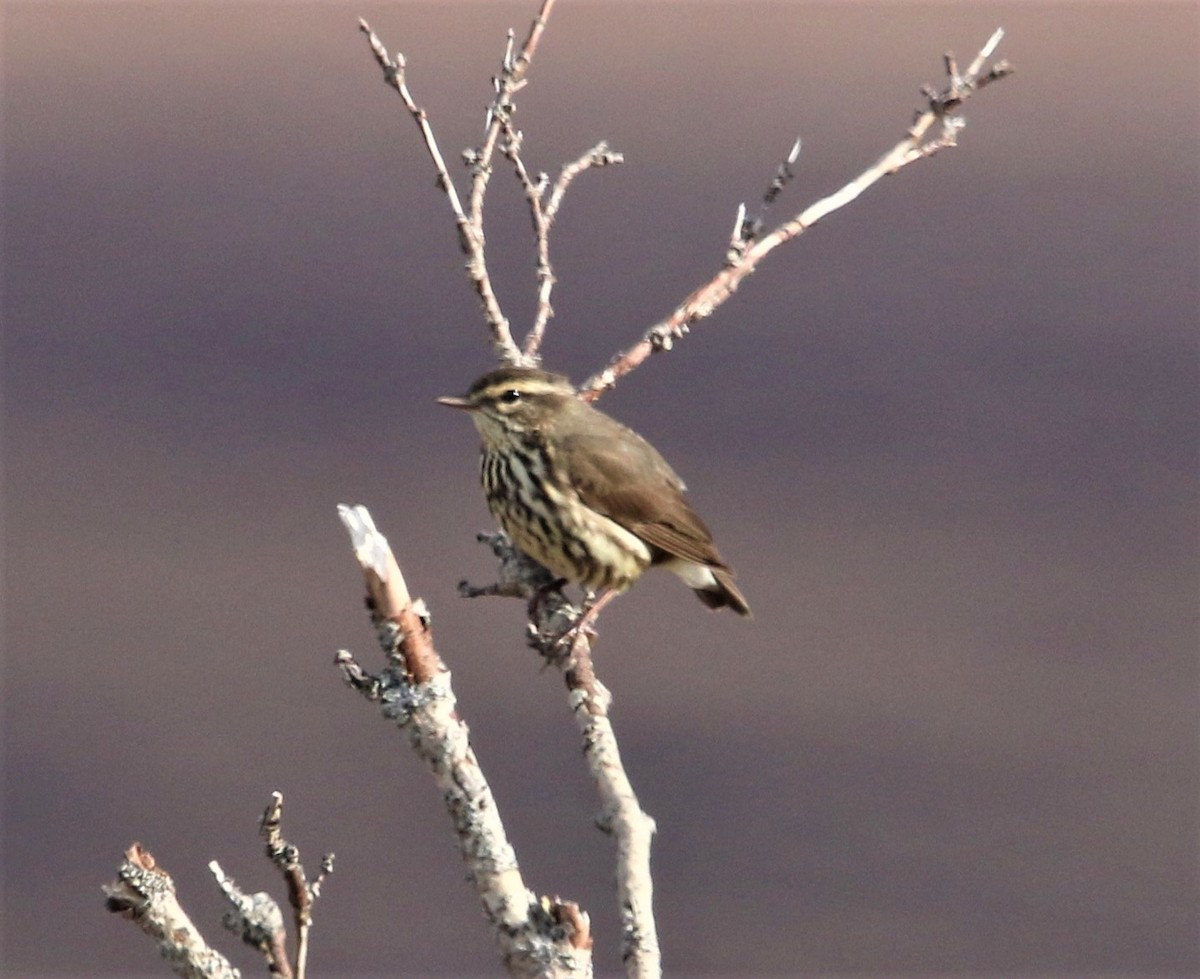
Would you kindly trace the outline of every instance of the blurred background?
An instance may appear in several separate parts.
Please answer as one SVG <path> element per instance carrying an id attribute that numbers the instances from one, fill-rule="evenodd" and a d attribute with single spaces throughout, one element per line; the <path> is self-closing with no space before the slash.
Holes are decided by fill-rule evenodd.
<path id="1" fill-rule="evenodd" d="M 1194 4 L 561 4 L 517 103 L 528 165 L 550 171 L 605 138 L 628 162 L 579 178 L 551 238 L 558 280 L 545 363 L 582 381 L 718 269 L 739 201 L 755 204 L 797 134 L 805 147 L 775 219 L 839 188 L 905 134 L 923 82 L 941 83 L 945 49 L 967 61 L 998 25 L 1019 73 L 970 102 L 961 146 L 900 172 L 771 257 L 718 313 L 619 385 L 601 406 L 651 439 L 683 475 L 757 614 L 752 622 L 706 612 L 672 576 L 652 574 L 602 616 L 597 660 L 631 779 L 659 827 L 653 859 L 664 962 L 670 974 L 1198 974 L 1197 509 L 1200 16 Z M 409 81 L 451 161 L 477 140 L 508 27 L 523 37 L 536 4 L 10 3 L 3 4 L 4 640 L 4 976 L 166 975 L 147 939 L 103 909 L 101 889 L 136 838 L 171 872 L 197 925 L 251 975 L 262 966 L 220 928 L 221 900 L 205 866 L 214 857 L 248 890 L 283 890 L 261 853 L 255 825 L 272 789 L 285 793 L 285 830 L 314 872 L 323 851 L 337 852 L 312 939 L 313 976 L 497 974 L 500 967 L 432 782 L 398 731 L 341 683 L 331 661 L 339 646 L 379 665 L 337 502 L 366 503 L 422 596 L 531 888 L 577 900 L 593 915 L 600 973 L 620 971 L 610 842 L 591 826 L 597 806 L 560 680 L 525 649 L 519 603 L 457 598 L 458 580 L 491 581 L 473 427 L 432 398 L 460 392 L 493 361 L 446 206 L 417 133 L 355 27 L 360 14 L 409 59 Z M 532 238 L 516 179 L 498 166 L 488 204 L 488 252 L 500 300 L 519 330 L 534 314 Z"/>

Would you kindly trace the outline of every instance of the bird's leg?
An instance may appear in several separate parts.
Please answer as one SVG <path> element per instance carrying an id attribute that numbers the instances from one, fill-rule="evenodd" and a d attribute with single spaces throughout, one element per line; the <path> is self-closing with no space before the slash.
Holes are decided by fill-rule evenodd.
<path id="1" fill-rule="evenodd" d="M 559 638 L 556 642 L 557 646 L 570 645 L 585 630 L 590 630 L 592 623 L 603 609 L 620 593 L 612 589 L 605 589 L 597 596 L 594 592 L 587 591 L 583 610 L 579 617 Z"/>

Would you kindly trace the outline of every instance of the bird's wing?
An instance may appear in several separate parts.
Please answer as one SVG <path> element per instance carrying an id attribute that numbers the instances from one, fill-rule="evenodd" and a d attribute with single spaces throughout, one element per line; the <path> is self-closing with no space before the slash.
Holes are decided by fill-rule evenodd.
<path id="1" fill-rule="evenodd" d="M 711 533 L 686 500 L 682 481 L 655 449 L 641 437 L 622 426 L 615 432 L 572 433 L 562 440 L 562 459 L 572 484 L 584 505 L 602 514 L 668 555 L 721 568 L 725 566 L 714 546 Z"/>

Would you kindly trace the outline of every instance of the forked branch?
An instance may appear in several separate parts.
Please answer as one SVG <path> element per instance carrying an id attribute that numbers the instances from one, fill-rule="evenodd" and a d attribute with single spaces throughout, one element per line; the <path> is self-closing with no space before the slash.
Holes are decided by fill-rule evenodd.
<path id="1" fill-rule="evenodd" d="M 550 299 L 555 280 L 549 254 L 549 234 L 568 186 L 585 169 L 623 163 L 623 155 L 610 150 L 603 141 L 563 167 L 551 190 L 547 173 L 540 173 L 536 182 L 532 179 L 520 154 L 523 134 L 506 126 L 505 132 L 504 155 L 509 158 L 527 199 L 535 237 L 538 290 L 534 323 L 521 345 L 528 362 L 540 361 L 540 348 L 548 321 L 554 315 Z"/>
<path id="2" fill-rule="evenodd" d="M 298 847 L 286 840 L 282 833 L 283 795 L 279 792 L 274 792 L 260 822 L 260 833 L 266 845 L 266 854 L 283 877 L 287 888 L 296 934 L 294 969 L 296 979 L 305 979 L 310 935 L 313 923 L 313 905 L 320 896 L 322 885 L 333 869 L 334 853 L 327 853 L 322 860 L 320 872 L 310 881 L 301 861 Z"/>
<path id="3" fill-rule="evenodd" d="M 616 736 L 608 714 L 612 696 L 595 675 L 591 652 L 593 632 L 580 629 L 567 647 L 560 640 L 580 618 L 581 610 L 569 603 L 547 570 L 520 552 L 503 532 L 477 535 L 480 542 L 490 546 L 500 565 L 497 582 L 482 588 L 459 583 L 463 596 L 499 595 L 524 599 L 529 609 L 528 643 L 549 663 L 561 671 L 568 691 L 568 704 L 580 730 L 584 754 L 603 807 L 596 821 L 600 829 L 613 837 L 617 852 L 616 880 L 621 929 L 622 956 L 627 976 L 648 979 L 661 975 L 661 958 L 652 900 L 651 843 L 655 830 L 654 820 L 642 809 L 624 767 Z"/>
<path id="4" fill-rule="evenodd" d="M 724 265 L 712 279 L 689 294 L 665 319 L 652 326 L 634 346 L 614 357 L 607 368 L 587 380 L 581 387 L 581 396 L 592 401 L 655 353 L 669 349 L 688 332 L 691 325 L 708 316 L 725 302 L 764 258 L 778 246 L 799 236 L 827 215 L 853 201 L 876 182 L 910 164 L 954 144 L 966 121 L 957 112 L 968 98 L 991 83 L 1013 73 L 1010 63 L 999 60 L 984 72 L 984 67 L 1002 39 L 1004 31 L 997 29 L 963 74 L 959 74 L 956 61 L 949 53 L 944 58 L 949 81 L 941 91 L 927 86 L 922 90 L 926 100 L 903 139 L 883 155 L 865 171 L 836 192 L 817 201 L 761 238 L 757 222 L 746 222 L 744 206 L 740 208 Z M 781 168 L 780 178 L 790 179 L 789 170 Z M 798 142 L 792 152 L 798 153 Z"/>
<path id="5" fill-rule="evenodd" d="M 478 295 L 497 357 L 506 363 L 517 364 L 523 362 L 522 354 L 512 338 L 509 322 L 503 312 L 493 289 L 485 258 L 481 214 L 477 217 L 473 203 L 470 218 L 465 212 L 453 181 L 450 176 L 425 110 L 418 106 L 407 85 L 405 74 L 406 64 L 404 56 L 398 52 L 394 59 L 365 20 L 360 18 L 358 27 L 367 37 L 376 60 L 382 69 L 385 82 L 399 94 L 407 110 L 417 124 L 436 171 L 438 184 L 446 196 L 454 216 L 461 249 L 467 257 L 466 268 Z"/>
<path id="6" fill-rule="evenodd" d="M 425 110 L 417 104 L 406 83 L 406 62 L 402 53 L 392 56 L 365 20 L 358 20 L 387 84 L 395 90 L 417 125 L 437 175 L 437 183 L 446 196 L 455 220 L 461 249 L 467 257 L 466 269 L 477 293 L 498 359 L 507 364 L 533 366 L 540 361 L 539 351 L 547 323 L 553 313 L 550 297 L 554 282 L 547 238 L 568 185 L 583 170 L 622 162 L 622 157 L 601 143 L 565 166 L 546 199 L 550 179 L 544 173 L 534 180 L 521 156 L 523 136 L 513 123 L 515 93 L 522 88 L 555 0 L 544 0 L 519 53 L 515 47 L 515 34 L 509 32 L 499 74 L 493 78 L 493 97 L 486 114 L 483 140 L 479 147 L 463 150 L 462 159 L 471 172 L 470 185 L 465 209 L 448 169 Z M 535 234 L 537 298 L 535 320 L 520 347 L 513 339 L 511 324 L 504 313 L 492 283 L 485 255 L 484 207 L 497 149 L 511 162 L 525 192 Z"/>

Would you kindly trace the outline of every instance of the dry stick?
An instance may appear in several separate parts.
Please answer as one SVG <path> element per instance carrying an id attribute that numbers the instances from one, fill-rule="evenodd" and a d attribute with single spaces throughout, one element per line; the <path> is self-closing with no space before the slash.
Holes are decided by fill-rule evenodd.
<path id="1" fill-rule="evenodd" d="M 466 215 L 439 148 L 425 110 L 417 105 L 407 86 L 405 78 L 405 58 L 398 52 L 394 61 L 366 21 L 359 18 L 360 30 L 366 35 L 377 62 L 383 70 L 385 82 L 397 91 L 419 128 L 437 173 L 438 185 L 446 195 L 455 218 L 461 249 L 467 257 L 466 268 L 481 302 L 497 356 L 506 363 L 515 364 L 524 362 L 521 352 L 513 340 L 510 325 L 501 308 L 490 279 L 484 255 L 484 240 L 482 228 L 482 199 L 476 204 L 473 194 L 471 218 Z"/>
<path id="2" fill-rule="evenodd" d="M 160 954 L 176 974 L 187 979 L 236 979 L 241 974 L 223 955 L 208 945 L 178 902 L 174 881 L 156 862 L 151 853 L 135 841 L 126 852 L 116 880 L 103 887 L 107 909 L 132 921 L 156 942 Z"/>
<path id="3" fill-rule="evenodd" d="M 483 143 L 479 150 L 469 155 L 473 173 L 470 197 L 470 218 L 480 244 L 480 262 L 483 249 L 483 210 L 496 147 L 504 136 L 503 152 L 509 158 L 526 190 L 538 245 L 538 316 L 543 322 L 551 316 L 549 298 L 554 279 L 549 261 L 547 238 L 549 222 L 545 220 L 541 205 L 541 192 L 531 180 L 520 158 L 521 135 L 512 127 L 513 96 L 525 83 L 525 77 L 556 0 L 544 0 L 518 56 L 513 56 L 514 34 L 510 30 L 500 75 L 493 80 L 496 95 L 488 110 Z M 524 348 L 516 361 L 508 361 L 533 366 L 537 361 L 537 345 L 530 346 L 528 338 Z"/>
<path id="4" fill-rule="evenodd" d="M 514 35 L 510 31 L 500 76 L 494 80 L 496 95 L 488 111 L 483 142 L 479 150 L 470 154 L 468 160 L 472 166 L 472 180 L 469 198 L 469 217 L 473 240 L 479 245 L 469 261 L 476 267 L 470 270 L 471 277 L 481 273 L 486 276 L 484 249 L 483 211 L 487 186 L 492 172 L 492 163 L 498 142 L 505 127 L 510 125 L 513 108 L 512 97 L 525 83 L 525 77 L 556 0 L 544 0 L 533 22 L 520 52 L 514 59 L 513 52 Z M 501 359 L 508 363 L 532 366 L 536 360 L 515 347 L 506 321 L 506 335 L 509 346 L 498 350 Z"/>
<path id="5" fill-rule="evenodd" d="M 324 855 L 319 875 L 310 883 L 300 859 L 299 849 L 282 836 L 282 793 L 275 791 L 260 821 L 260 832 L 266 843 L 266 854 L 283 876 L 286 884 L 295 922 L 297 940 L 293 972 L 296 979 L 305 979 L 310 932 L 313 924 L 312 909 L 314 902 L 319 897 L 322 884 L 333 868 L 334 853 Z"/>
<path id="6" fill-rule="evenodd" d="M 229 931 L 240 937 L 243 942 L 263 955 L 267 963 L 269 974 L 276 979 L 303 979 L 293 968 L 287 953 L 287 932 L 282 911 L 276 901 L 266 892 L 247 894 L 223 870 L 218 861 L 211 860 L 208 867 L 230 906 L 221 921 Z"/>
<path id="7" fill-rule="evenodd" d="M 537 359 L 548 321 L 554 315 L 550 297 L 555 280 L 549 256 L 549 232 L 557 215 L 567 188 L 575 178 L 586 169 L 624 163 L 623 155 L 609 150 L 607 143 L 602 141 L 575 160 L 565 165 L 551 190 L 549 198 L 545 199 L 547 175 L 541 174 L 537 183 L 532 181 L 520 156 L 521 135 L 518 131 L 506 144 L 504 151 L 511 161 L 528 200 L 535 234 L 537 257 L 538 299 L 534 323 L 521 346 L 527 358 Z"/>
<path id="8" fill-rule="evenodd" d="M 495 80 L 496 96 L 488 113 L 483 144 L 473 160 L 473 177 L 470 198 L 470 213 L 472 223 L 479 232 L 479 239 L 482 244 L 482 221 L 485 193 L 492 170 L 492 162 L 496 147 L 504 127 L 510 120 L 513 107 L 511 97 L 525 84 L 524 79 L 556 0 L 543 0 L 542 7 L 530 26 L 530 31 L 518 56 L 512 57 L 513 35 L 509 34 L 509 45 L 503 61 L 501 75 Z"/>
<path id="9" fill-rule="evenodd" d="M 550 298 L 555 280 L 549 254 L 549 231 L 552 220 L 542 202 L 548 176 L 541 173 L 536 183 L 531 177 L 520 154 L 524 134 L 514 130 L 507 121 L 504 126 L 504 142 L 502 151 L 512 164 L 516 175 L 523 188 L 529 207 L 535 238 L 535 247 L 537 263 L 536 274 L 538 285 L 535 323 L 522 345 L 524 355 L 532 360 L 537 357 L 537 352 L 546 324 L 553 313 Z"/>
<path id="10" fill-rule="evenodd" d="M 381 706 L 384 716 L 408 732 L 411 745 L 432 771 L 458 836 L 460 851 L 510 973 L 517 976 L 591 976 L 591 939 L 589 917 L 574 904 L 555 898 L 538 900 L 525 884 L 493 795 L 469 741 L 468 726 L 458 715 L 449 672 L 435 649 L 424 603 L 412 599 L 386 538 L 377 531 L 366 508 L 339 506 L 339 514 L 350 533 L 367 588 L 367 603 L 390 665 L 376 677 L 365 672 L 347 651 L 339 651 L 336 661 L 347 684 Z"/>
<path id="11" fill-rule="evenodd" d="M 656 827 L 653 819 L 642 809 L 623 766 L 615 733 L 607 714 L 612 697 L 596 678 L 591 657 L 591 633 L 580 631 L 569 649 L 564 650 L 559 638 L 578 621 L 581 611 L 566 600 L 561 591 L 553 589 L 554 577 L 544 568 L 520 552 L 503 532 L 477 535 L 480 541 L 489 545 L 500 563 L 497 583 L 479 589 L 460 582 L 460 592 L 466 596 L 491 594 L 525 598 L 529 603 L 529 644 L 562 672 L 569 692 L 569 704 L 581 731 L 586 760 L 603 805 L 597 825 L 614 838 L 617 850 L 617 887 L 622 936 L 622 956 L 628 977 L 652 979 L 661 975 L 661 959 L 652 902 L 651 841 Z"/>
<path id="12" fill-rule="evenodd" d="M 1012 66 L 1001 60 L 984 75 L 979 74 L 1003 36 L 1003 30 L 997 30 L 982 48 L 964 75 L 959 75 L 952 55 L 946 55 L 945 62 L 950 79 L 947 88 L 940 93 L 926 87 L 927 106 L 919 112 L 904 139 L 855 179 L 830 196 L 821 199 L 759 240 L 745 238 L 744 208 L 740 210 L 725 265 L 714 278 L 691 293 L 666 319 L 652 326 L 634 346 L 614 357 L 608 366 L 583 384 L 580 395 L 591 402 L 656 352 L 667 350 L 686 333 L 690 325 L 706 317 L 727 300 L 770 251 L 799 235 L 828 214 L 853 201 L 878 180 L 955 143 L 957 133 L 965 122 L 953 113 L 975 92 L 1013 72 Z M 941 121 L 941 131 L 927 142 L 921 142 L 934 123 Z"/>
<path id="13" fill-rule="evenodd" d="M 653 882 L 650 866 L 651 841 L 656 829 L 655 821 L 641 808 L 620 756 L 616 736 L 608 716 L 612 696 L 594 675 L 590 639 L 579 633 L 575 640 L 563 672 L 570 694 L 569 701 L 582 735 L 587 761 L 604 805 L 597 825 L 616 840 L 618 905 L 622 929 L 622 957 L 630 979 L 655 979 L 661 975 L 661 956 L 653 911 Z"/>

